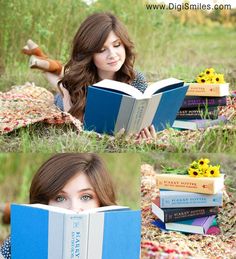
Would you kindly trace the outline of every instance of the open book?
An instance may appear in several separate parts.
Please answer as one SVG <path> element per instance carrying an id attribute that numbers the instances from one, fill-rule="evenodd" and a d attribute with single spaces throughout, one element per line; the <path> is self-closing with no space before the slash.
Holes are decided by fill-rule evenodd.
<path id="1" fill-rule="evenodd" d="M 23 204 L 21 205 L 13 204 L 11 207 L 11 223 L 12 259 L 70 259 L 121 259 L 125 258 L 134 259 L 139 258 L 140 249 L 141 227 L 141 218 L 140 211 L 133 211 L 126 207 L 120 206 L 110 206 L 93 209 L 79 213 L 65 209 L 41 204 L 27 205 Z"/>
<path id="2" fill-rule="evenodd" d="M 172 126 L 173 122 L 186 94 L 188 87 L 183 81 L 173 78 L 169 78 L 152 84 L 143 93 L 131 85 L 111 80 L 103 80 L 93 85 L 88 87 L 87 98 L 85 110 L 84 123 L 86 130 L 93 130 L 100 133 L 114 134 L 124 127 L 126 133 L 137 133 L 144 128 L 153 124 L 157 131 L 163 130 L 168 126 Z"/>

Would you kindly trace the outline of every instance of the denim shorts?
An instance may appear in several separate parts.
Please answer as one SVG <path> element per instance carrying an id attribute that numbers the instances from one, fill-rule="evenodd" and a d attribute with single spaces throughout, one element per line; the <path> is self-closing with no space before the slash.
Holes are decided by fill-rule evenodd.
<path id="1" fill-rule="evenodd" d="M 54 97 L 54 104 L 63 111 L 64 111 L 63 99 L 62 98 L 61 94 L 57 93 Z"/>

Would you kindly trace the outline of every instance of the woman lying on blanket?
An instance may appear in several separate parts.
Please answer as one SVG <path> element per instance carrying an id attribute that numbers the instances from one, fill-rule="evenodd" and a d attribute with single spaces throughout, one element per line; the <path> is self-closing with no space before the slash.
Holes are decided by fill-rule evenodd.
<path id="1" fill-rule="evenodd" d="M 80 26 L 73 40 L 73 46 L 70 59 L 64 68 L 59 61 L 49 59 L 33 41 L 29 40 L 23 50 L 24 53 L 31 56 L 30 61 L 30 67 L 40 69 L 46 72 L 45 75 L 52 84 L 59 86 L 60 94 L 55 96 L 55 104 L 64 111 L 67 111 L 77 118 L 83 121 L 86 99 L 87 86 L 92 85 L 97 82 L 104 79 L 112 79 L 130 84 L 138 89 L 142 92 L 147 88 L 147 83 L 144 77 L 141 73 L 134 70 L 134 64 L 135 56 L 133 51 L 134 45 L 130 39 L 127 31 L 123 24 L 113 15 L 109 13 L 97 13 L 88 17 Z M 152 126 L 142 129 L 140 133 L 135 135 L 136 140 L 140 141 L 144 140 L 148 142 L 154 139 L 156 135 L 154 126 Z"/>
<path id="2" fill-rule="evenodd" d="M 39 169 L 32 180 L 29 195 L 30 204 L 38 203 L 60 207 L 73 210 L 73 211 L 78 212 L 89 209 L 112 205 L 116 205 L 116 201 L 115 194 L 112 182 L 103 162 L 99 156 L 95 154 L 64 153 L 55 155 L 45 162 Z M 9 236 L 0 248 L 0 259 L 11 259 L 11 240 Z"/>

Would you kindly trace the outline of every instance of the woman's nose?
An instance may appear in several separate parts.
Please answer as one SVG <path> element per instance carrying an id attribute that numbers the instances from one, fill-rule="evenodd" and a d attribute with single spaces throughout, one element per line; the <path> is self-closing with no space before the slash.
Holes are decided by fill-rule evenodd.
<path id="1" fill-rule="evenodd" d="M 71 204 L 70 209 L 74 211 L 75 212 L 82 212 L 84 210 L 78 201 L 72 201 Z"/>
<path id="2" fill-rule="evenodd" d="M 115 49 L 113 48 L 109 48 L 108 58 L 114 58 L 116 55 Z"/>

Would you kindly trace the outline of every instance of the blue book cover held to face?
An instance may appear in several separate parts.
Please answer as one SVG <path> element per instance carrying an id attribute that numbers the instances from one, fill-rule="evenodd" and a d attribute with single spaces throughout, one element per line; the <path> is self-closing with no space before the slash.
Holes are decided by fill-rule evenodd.
<path id="1" fill-rule="evenodd" d="M 103 207 L 79 213 L 64 209 L 45 205 L 19 205 L 13 204 L 11 207 L 11 225 L 12 259 L 83 259 L 124 259 L 122 258 L 137 259 L 140 255 L 141 227 L 141 212 L 131 210 L 126 207 L 114 206 Z"/>
<path id="2" fill-rule="evenodd" d="M 112 80 L 104 80 L 92 86 L 88 87 L 85 110 L 84 123 L 85 130 L 93 130 L 99 133 L 106 133 L 111 135 L 116 133 L 124 127 L 126 133 L 138 133 L 144 128 L 154 124 L 156 131 L 164 130 L 167 127 L 171 127 L 174 121 L 188 89 L 188 85 L 184 85 L 183 81 L 173 78 L 169 78 L 152 84 L 142 93 L 137 89 L 130 85 Z"/>

